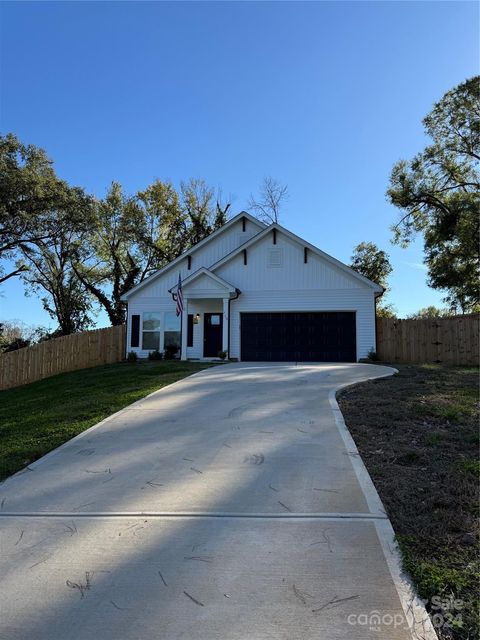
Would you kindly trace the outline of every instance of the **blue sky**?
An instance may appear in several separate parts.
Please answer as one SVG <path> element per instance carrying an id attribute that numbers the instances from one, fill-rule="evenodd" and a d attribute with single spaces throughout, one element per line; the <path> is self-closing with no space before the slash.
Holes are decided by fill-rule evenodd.
<path id="1" fill-rule="evenodd" d="M 430 304 L 441 304 L 442 293 L 427 288 L 420 240 L 406 251 L 391 245 L 390 227 L 399 214 L 384 198 L 392 165 L 400 158 L 410 158 L 426 144 L 421 121 L 438 99 L 452 87 L 478 72 L 478 5 L 473 2 L 50 2 L 3 2 L 1 6 L 1 74 L 0 131 L 16 133 L 22 140 L 45 148 L 61 177 L 101 197 L 112 180 L 120 181 L 131 194 L 159 177 L 177 183 L 190 177 L 201 177 L 233 198 L 233 213 L 245 208 L 249 195 L 267 174 L 288 185 L 290 196 L 280 223 L 339 259 L 348 262 L 354 246 L 362 240 L 373 241 L 389 253 L 394 267 L 389 298 L 402 316 Z M 19 280 L 6 282 L 2 290 L 0 318 L 54 326 L 35 297 L 26 298 Z M 99 327 L 108 322 L 100 315 Z"/>

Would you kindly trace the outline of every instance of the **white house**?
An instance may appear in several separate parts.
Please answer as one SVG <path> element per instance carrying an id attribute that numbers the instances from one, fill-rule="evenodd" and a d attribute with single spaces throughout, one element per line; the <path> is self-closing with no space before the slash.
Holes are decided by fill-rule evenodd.
<path id="1" fill-rule="evenodd" d="M 126 293 L 122 299 L 128 303 L 127 350 L 136 352 L 139 357 L 146 357 L 152 349 L 163 351 L 167 345 L 178 345 L 182 359 L 215 359 L 220 351 L 226 351 L 230 357 L 245 361 L 338 361 L 351 362 L 366 357 L 369 351 L 376 348 L 375 321 L 375 300 L 383 291 L 382 287 L 367 279 L 278 224 L 266 225 L 245 212 L 241 212 L 219 229 Z M 181 318 L 176 316 L 174 299 L 180 273 L 185 307 Z"/>

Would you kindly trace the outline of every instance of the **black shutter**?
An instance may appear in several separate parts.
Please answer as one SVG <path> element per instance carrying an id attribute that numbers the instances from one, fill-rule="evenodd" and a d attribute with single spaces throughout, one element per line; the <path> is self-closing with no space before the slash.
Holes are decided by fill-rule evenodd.
<path id="1" fill-rule="evenodd" d="M 140 315 L 131 315 L 131 347 L 139 347 L 140 327 Z"/>
<path id="2" fill-rule="evenodd" d="M 187 333 L 187 347 L 193 347 L 193 314 L 188 314 Z"/>

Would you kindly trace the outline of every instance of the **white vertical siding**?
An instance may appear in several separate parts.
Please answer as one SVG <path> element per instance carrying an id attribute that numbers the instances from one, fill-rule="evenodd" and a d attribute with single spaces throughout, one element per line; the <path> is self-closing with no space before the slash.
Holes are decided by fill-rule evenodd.
<path id="1" fill-rule="evenodd" d="M 191 270 L 187 269 L 188 263 L 187 258 L 180 261 L 176 267 L 170 270 L 141 289 L 129 299 L 133 300 L 144 295 L 151 297 L 159 297 L 168 296 L 168 290 L 177 284 L 179 272 L 183 280 L 202 267 L 209 267 L 239 246 L 261 231 L 263 227 L 247 220 L 245 232 L 242 231 L 242 222 L 239 220 L 210 242 L 193 252 L 191 260 Z"/>
<path id="2" fill-rule="evenodd" d="M 244 264 L 243 252 L 238 255 L 230 261 L 214 270 L 215 273 L 243 291 L 261 290 L 326 289 L 356 289 L 360 288 L 372 291 L 369 287 L 348 273 L 326 261 L 311 251 L 307 250 L 307 263 L 304 263 L 304 247 L 293 241 L 277 230 L 276 236 L 277 242 L 273 245 L 273 233 L 269 234 L 247 249 L 247 265 Z M 280 265 L 268 266 L 274 262 L 269 260 L 271 252 L 275 252 L 276 263 L 280 255 Z"/>

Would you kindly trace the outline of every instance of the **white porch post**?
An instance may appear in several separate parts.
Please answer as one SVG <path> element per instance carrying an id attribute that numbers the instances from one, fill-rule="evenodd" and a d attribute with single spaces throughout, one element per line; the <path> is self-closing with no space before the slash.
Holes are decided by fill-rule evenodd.
<path id="1" fill-rule="evenodd" d="M 228 310 L 228 304 L 229 298 L 223 298 L 223 320 L 222 343 L 222 350 L 228 353 L 228 327 L 229 323 Z"/>
<path id="2" fill-rule="evenodd" d="M 187 348 L 188 326 L 188 299 L 184 296 L 184 306 L 181 318 L 182 318 L 181 335 L 181 360 L 187 360 Z"/>

